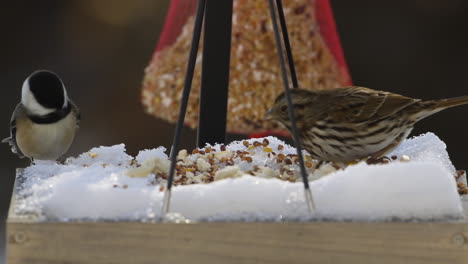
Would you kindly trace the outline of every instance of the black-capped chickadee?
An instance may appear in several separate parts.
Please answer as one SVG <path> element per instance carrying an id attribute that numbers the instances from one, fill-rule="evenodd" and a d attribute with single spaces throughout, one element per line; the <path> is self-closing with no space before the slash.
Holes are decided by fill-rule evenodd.
<path id="1" fill-rule="evenodd" d="M 69 148 L 73 140 L 80 121 L 80 114 L 79 110 L 76 106 L 68 97 L 67 92 L 63 83 L 56 73 L 44 70 L 40 70 L 32 73 L 23 83 L 21 101 L 14 110 L 11 120 L 10 127 L 10 137 L 2 140 L 2 143 L 9 143 L 12 148 L 12 152 L 16 153 L 22 158 L 25 156 L 31 159 L 44 160 L 56 160 L 62 156 Z"/>

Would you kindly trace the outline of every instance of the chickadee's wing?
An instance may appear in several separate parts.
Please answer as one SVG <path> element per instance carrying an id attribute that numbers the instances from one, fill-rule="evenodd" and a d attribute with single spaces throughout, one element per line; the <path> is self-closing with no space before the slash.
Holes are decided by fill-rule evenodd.
<path id="1" fill-rule="evenodd" d="M 76 118 L 76 125 L 78 128 L 81 120 L 81 113 L 79 109 L 74 102 L 69 99 L 69 104 L 71 105 L 72 109 L 72 110 L 75 114 Z"/>
<path id="2" fill-rule="evenodd" d="M 25 157 L 17 145 L 16 138 L 16 120 L 18 116 L 24 114 L 24 108 L 23 106 L 20 102 L 16 107 L 12 115 L 10 122 L 10 137 L 6 138 L 1 141 L 3 143 L 8 143 L 11 147 L 12 152 L 17 154 L 20 158 L 24 158 Z"/>

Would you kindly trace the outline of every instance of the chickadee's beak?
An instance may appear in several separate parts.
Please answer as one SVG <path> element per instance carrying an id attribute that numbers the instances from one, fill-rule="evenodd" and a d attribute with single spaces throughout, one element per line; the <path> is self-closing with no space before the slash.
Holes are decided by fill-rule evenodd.
<path id="1" fill-rule="evenodd" d="M 273 120 L 273 109 L 270 109 L 270 110 L 266 112 L 264 116 L 264 120 L 269 121 L 269 120 Z"/>

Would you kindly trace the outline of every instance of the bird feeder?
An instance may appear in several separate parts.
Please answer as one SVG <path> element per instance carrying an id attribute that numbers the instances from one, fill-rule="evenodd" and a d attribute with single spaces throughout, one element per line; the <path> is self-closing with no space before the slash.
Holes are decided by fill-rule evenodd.
<path id="1" fill-rule="evenodd" d="M 284 9 L 281 0 L 250 1 L 246 0 L 172 0 L 166 24 L 152 60 L 146 71 L 143 90 L 143 102 L 148 112 L 168 121 L 177 123 L 171 154 L 171 166 L 169 175 L 173 175 L 181 129 L 184 123 L 191 127 L 198 127 L 198 145 L 224 141 L 225 131 L 248 133 L 278 129 L 262 122 L 261 118 L 276 96 L 292 87 L 311 89 L 323 89 L 351 84 L 336 33 L 328 0 L 287 0 Z M 444 263 L 466 263 L 468 252 L 465 242 L 468 226 L 466 219 L 456 222 L 395 223 L 389 222 L 355 223 L 351 222 L 275 223 L 194 223 L 190 224 L 126 222 L 56 222 L 44 221 L 32 215 L 17 215 L 11 210 L 8 221 L 8 263 L 148 263 L 152 262 L 171 263 L 199 262 L 208 263 L 269 263 L 273 260 L 280 263 L 306 263 L 343 262 L 350 263 L 401 262 L 424 263 L 433 258 Z M 289 98 L 289 111 L 299 159 L 301 147 L 294 127 L 293 112 Z M 165 212 L 169 205 L 170 192 L 166 192 Z M 16 184 L 20 185 L 22 181 L 19 170 Z M 198 45 L 202 31 L 204 25 L 202 45 Z M 301 170 L 304 178 L 304 164 L 301 160 Z M 168 178 L 168 191 L 172 180 Z M 15 196 L 11 208 L 15 208 Z M 306 178 L 303 185 L 308 189 Z"/>
<path id="2" fill-rule="evenodd" d="M 211 11 L 209 5 L 206 11 L 204 40 L 199 47 L 192 87 L 186 114 L 185 123 L 188 127 L 203 129 L 203 120 L 213 116 L 218 118 L 209 120 L 212 126 L 225 126 L 228 132 L 247 134 L 279 130 L 274 123 L 264 122 L 263 116 L 276 97 L 284 90 L 281 78 L 271 18 L 267 1 L 235 0 L 232 9 L 232 30 L 226 26 L 230 19 L 230 12 L 221 10 Z M 323 89 L 349 85 L 351 81 L 338 37 L 329 0 L 295 0 L 284 2 L 285 22 L 289 32 L 288 36 L 293 54 L 299 87 L 307 89 Z M 143 84 L 142 101 L 147 112 L 161 119 L 173 123 L 177 120 L 188 57 L 195 17 L 196 0 L 173 0 L 161 35 L 152 59 L 146 70 Z M 218 121 L 225 119 L 219 110 L 214 113 L 204 112 L 204 103 L 217 104 L 224 100 L 219 90 L 229 87 L 226 124 Z M 216 102 L 209 102 L 205 100 L 204 86 L 217 86 L 209 92 Z"/>

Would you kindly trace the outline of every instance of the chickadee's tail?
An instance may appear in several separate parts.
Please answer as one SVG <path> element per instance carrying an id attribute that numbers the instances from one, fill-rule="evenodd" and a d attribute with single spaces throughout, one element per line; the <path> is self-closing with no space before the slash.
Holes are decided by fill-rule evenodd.
<path id="1" fill-rule="evenodd" d="M 12 137 L 9 137 L 4 139 L 0 142 L 3 143 L 7 143 L 11 145 L 12 139 Z"/>
<path id="2" fill-rule="evenodd" d="M 21 158 L 23 158 L 25 157 L 23 153 L 18 150 L 18 148 L 14 141 L 12 137 L 9 137 L 2 140 L 1 143 L 6 143 L 10 145 L 11 147 L 11 151 L 16 154 Z"/>
<path id="3" fill-rule="evenodd" d="M 16 145 L 15 145 L 12 137 L 9 137 L 4 139 L 0 142 L 2 143 L 6 143 L 10 145 L 11 147 L 12 152 L 16 154 L 18 154 L 18 153 Z"/>

